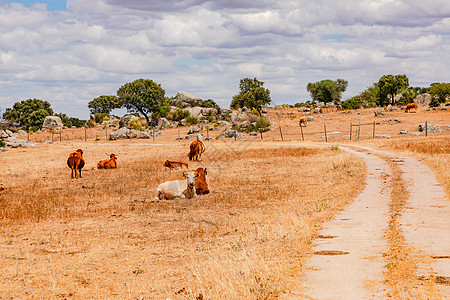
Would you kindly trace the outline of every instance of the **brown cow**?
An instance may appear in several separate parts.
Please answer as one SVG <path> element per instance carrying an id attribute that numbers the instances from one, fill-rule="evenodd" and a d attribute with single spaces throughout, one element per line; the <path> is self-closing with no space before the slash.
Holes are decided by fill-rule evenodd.
<path id="1" fill-rule="evenodd" d="M 116 159 L 117 161 L 117 157 L 114 153 L 110 154 L 110 159 L 99 161 L 97 165 L 97 169 L 106 169 L 117 168 L 117 164 Z"/>
<path id="2" fill-rule="evenodd" d="M 412 108 L 413 109 L 417 110 L 418 108 L 416 103 L 410 103 L 406 105 L 405 112 L 409 112 Z"/>
<path id="3" fill-rule="evenodd" d="M 206 168 L 197 168 L 194 172 L 198 173 L 198 177 L 195 178 L 195 191 L 197 195 L 200 195 L 209 194 L 209 191 L 208 186 L 206 180 L 207 171 Z"/>
<path id="4" fill-rule="evenodd" d="M 71 169 L 71 178 L 74 178 L 74 171 L 75 173 L 75 178 L 78 178 L 77 169 L 78 171 L 80 179 L 81 177 L 81 169 L 85 166 L 85 162 L 82 156 L 83 152 L 80 148 L 75 152 L 70 154 L 67 160 L 67 164 Z"/>
<path id="5" fill-rule="evenodd" d="M 187 163 L 172 161 L 166 160 L 166 163 L 165 161 L 164 166 L 170 168 L 168 169 L 173 169 L 179 167 L 181 167 L 181 169 L 184 165 L 187 169 L 188 168 L 188 164 Z"/>
<path id="6" fill-rule="evenodd" d="M 299 124 L 300 128 L 302 125 L 303 123 L 306 128 L 307 124 L 307 118 L 305 117 L 301 117 L 299 120 Z"/>
<path id="7" fill-rule="evenodd" d="M 190 145 L 190 151 L 188 154 L 189 160 L 197 160 L 197 161 L 201 160 L 201 154 L 205 151 L 205 147 L 203 143 L 202 142 L 197 140 L 198 141 L 193 141 Z"/>

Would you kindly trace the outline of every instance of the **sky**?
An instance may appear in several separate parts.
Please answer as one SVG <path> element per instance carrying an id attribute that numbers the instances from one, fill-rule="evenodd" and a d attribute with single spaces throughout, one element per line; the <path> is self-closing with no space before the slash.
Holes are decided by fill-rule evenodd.
<path id="1" fill-rule="evenodd" d="M 312 99 L 306 89 L 307 83 L 328 79 L 335 80 L 340 78 L 348 81 L 347 91 L 342 95 L 344 100 L 360 93 L 387 74 L 406 74 L 411 86 L 427 87 L 433 82 L 450 82 L 450 0 L 444 0 L 295 0 L 145 0 L 40 0 L 0 0 L 0 111 L 12 106 L 15 102 L 35 98 L 50 102 L 54 111 L 83 119 L 89 119 L 88 102 L 102 95 L 114 95 L 122 85 L 140 78 L 150 79 L 162 86 L 169 98 L 180 91 L 187 91 L 203 99 L 213 99 L 222 107 L 228 108 L 234 95 L 239 94 L 239 81 L 243 78 L 258 78 L 270 90 L 273 105 L 303 102 Z"/>

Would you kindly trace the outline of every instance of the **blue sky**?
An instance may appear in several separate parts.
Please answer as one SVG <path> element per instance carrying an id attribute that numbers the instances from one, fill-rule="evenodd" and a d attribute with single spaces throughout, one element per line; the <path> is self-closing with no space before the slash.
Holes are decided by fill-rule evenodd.
<path id="1" fill-rule="evenodd" d="M 65 10 L 66 8 L 66 1 L 62 0 L 44 0 L 40 1 L 24 0 L 6 0 L 6 2 L 12 3 L 10 2 L 20 3 L 27 6 L 34 5 L 32 4 L 39 3 L 46 4 L 49 11 L 58 10 Z"/>
<path id="2" fill-rule="evenodd" d="M 174 96 L 179 91 L 187 91 L 204 99 L 213 99 L 223 107 L 228 107 L 234 95 L 239 93 L 239 80 L 246 77 L 262 80 L 271 92 L 273 104 L 304 102 L 311 99 L 305 87 L 310 82 L 342 78 L 349 82 L 344 100 L 360 93 L 386 74 L 406 74 L 411 85 L 426 87 L 435 82 L 448 82 L 450 77 L 450 0 L 345 0 L 338 1 L 320 0 L 278 0 L 241 1 L 218 0 L 108 0 L 20 1 L 0 0 L 0 111 L 12 106 L 15 102 L 33 98 L 49 101 L 54 111 L 85 119 L 89 117 L 88 102 L 101 95 L 114 95 L 123 84 L 141 78 L 151 79 L 164 87 L 167 96 Z"/>

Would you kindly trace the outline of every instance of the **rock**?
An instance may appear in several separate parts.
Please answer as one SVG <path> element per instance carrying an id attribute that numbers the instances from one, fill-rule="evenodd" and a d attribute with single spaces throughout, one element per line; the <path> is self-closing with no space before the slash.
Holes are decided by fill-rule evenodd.
<path id="1" fill-rule="evenodd" d="M 0 152 L 4 151 L 8 151 L 8 148 L 4 147 L 0 147 Z"/>
<path id="2" fill-rule="evenodd" d="M 5 141 L 5 145 L 8 147 L 16 148 L 21 147 L 35 147 L 37 144 L 35 142 L 24 140 L 18 139 L 14 137 L 8 137 Z"/>
<path id="3" fill-rule="evenodd" d="M 250 125 L 249 121 L 242 121 L 244 122 L 240 123 L 240 127 L 245 128 L 246 128 Z"/>
<path id="4" fill-rule="evenodd" d="M 157 126 L 162 129 L 165 128 L 170 127 L 172 126 L 170 122 L 165 118 L 160 118 L 158 121 Z"/>
<path id="5" fill-rule="evenodd" d="M 392 137 L 388 135 L 375 135 L 375 138 L 382 139 L 389 139 Z"/>
<path id="6" fill-rule="evenodd" d="M 408 132 L 408 130 L 406 129 L 404 129 L 400 131 L 399 134 L 407 134 Z"/>
<path id="7" fill-rule="evenodd" d="M 257 132 L 255 131 L 253 131 L 248 134 L 251 136 L 257 136 Z"/>
<path id="8" fill-rule="evenodd" d="M 221 126 L 228 126 L 231 124 L 229 122 L 221 120 L 222 121 L 218 121 L 218 124 Z"/>
<path id="9" fill-rule="evenodd" d="M 42 129 L 59 130 L 60 130 L 63 128 L 63 124 L 60 118 L 56 116 L 49 116 L 45 117 L 42 127 Z"/>
<path id="10" fill-rule="evenodd" d="M 410 134 L 416 136 L 418 136 L 422 134 L 419 132 L 414 132 Z"/>
<path id="11" fill-rule="evenodd" d="M 27 135 L 27 132 L 26 131 L 21 129 L 22 130 L 18 130 L 17 133 L 19 135 Z"/>
<path id="12" fill-rule="evenodd" d="M 40 144 L 55 144 L 55 142 L 48 140 L 45 141 Z"/>
<path id="13" fill-rule="evenodd" d="M 148 133 L 143 131 L 132 129 L 131 129 L 129 133 L 130 138 L 143 139 L 148 139 L 152 136 Z M 156 132 L 155 131 L 155 136 L 157 136 Z"/>
<path id="14" fill-rule="evenodd" d="M 375 109 L 374 115 L 375 113 L 375 117 L 383 115 L 385 115 L 385 112 L 381 109 L 377 109 L 376 111 Z"/>
<path id="15" fill-rule="evenodd" d="M 224 133 L 224 136 L 227 138 L 240 137 L 241 135 L 240 133 L 235 130 L 231 129 L 227 129 Z"/>
<path id="16" fill-rule="evenodd" d="M 199 127 L 197 126 L 190 126 L 188 133 L 189 134 L 197 133 L 202 131 L 203 130 Z"/>
<path id="17" fill-rule="evenodd" d="M 198 141 L 203 141 L 203 134 L 197 134 L 196 136 Z"/>
<path id="18" fill-rule="evenodd" d="M 182 107 L 180 108 L 190 107 L 201 106 L 203 102 L 204 101 L 200 98 L 188 92 L 184 91 L 181 91 L 176 94 L 175 98 L 171 101 L 170 105 L 173 106 Z"/>
<path id="19" fill-rule="evenodd" d="M 307 116 L 307 122 L 315 121 L 314 120 L 315 118 L 311 116 Z"/>
<path id="20" fill-rule="evenodd" d="M 202 115 L 207 116 L 216 116 L 218 113 L 217 109 L 213 108 L 202 108 Z"/>
<path id="21" fill-rule="evenodd" d="M 124 127 L 120 127 L 119 129 L 115 130 L 113 130 L 110 134 L 110 140 L 125 139 L 131 138 L 129 136 L 129 132 L 132 130 L 130 129 L 124 125 Z"/>
<path id="22" fill-rule="evenodd" d="M 197 118 L 201 116 L 204 108 L 196 106 L 197 107 L 190 107 L 183 109 L 189 112 L 191 117 L 193 117 Z"/>
<path id="23" fill-rule="evenodd" d="M 431 124 L 427 124 L 426 128 L 425 129 L 425 124 L 419 124 L 418 129 L 421 132 L 426 130 L 428 132 L 443 132 L 443 130 L 437 126 Z"/>
<path id="24" fill-rule="evenodd" d="M 335 104 L 333 102 L 329 102 L 325 104 L 326 109 L 327 108 L 331 108 L 335 107 Z"/>
<path id="25" fill-rule="evenodd" d="M 427 93 L 419 95 L 414 99 L 415 104 L 416 103 L 422 105 L 428 106 L 430 103 L 432 99 L 431 95 Z"/>
<path id="26" fill-rule="evenodd" d="M 134 120 L 138 120 L 138 117 L 133 115 L 126 115 L 121 118 L 119 122 L 119 129 L 124 127 L 130 129 L 131 129 L 131 126 L 129 124 L 130 121 Z"/>
<path id="27" fill-rule="evenodd" d="M 302 107 L 298 109 L 298 112 L 310 112 L 311 110 L 311 109 L 306 107 Z"/>
<path id="28" fill-rule="evenodd" d="M 236 113 L 238 112 L 232 112 L 230 118 L 231 116 L 231 121 L 234 122 L 241 122 L 247 119 L 248 115 L 246 113 L 242 112 Z"/>
<path id="29" fill-rule="evenodd" d="M 228 109 L 221 109 L 221 115 L 227 114 L 231 114 L 232 112 L 232 110 Z"/>
<path id="30" fill-rule="evenodd" d="M 5 139 L 11 136 L 4 130 L 0 130 L 0 138 L 5 138 Z"/>
<path id="31" fill-rule="evenodd" d="M 267 113 L 267 108 L 263 107 L 265 108 L 262 108 L 261 112 L 263 113 Z"/>
<path id="32" fill-rule="evenodd" d="M 322 109 L 319 107 L 318 107 L 314 109 L 314 113 L 318 114 L 321 113 L 322 113 Z"/>
<path id="33" fill-rule="evenodd" d="M 323 102 L 318 102 L 317 104 L 317 108 L 320 108 L 325 107 L 325 103 Z"/>

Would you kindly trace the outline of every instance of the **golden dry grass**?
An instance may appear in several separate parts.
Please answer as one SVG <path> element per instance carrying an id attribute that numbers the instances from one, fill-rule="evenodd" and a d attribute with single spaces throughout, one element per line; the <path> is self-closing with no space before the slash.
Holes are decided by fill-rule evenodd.
<path id="1" fill-rule="evenodd" d="M 2 182 L 8 189 L 2 193 L 0 204 L 1 231 L 0 240 L 0 289 L 2 297 L 67 298 L 77 299 L 92 298 L 194 299 L 201 295 L 207 299 L 272 299 L 281 297 L 298 288 L 299 278 L 303 271 L 302 265 L 311 250 L 311 242 L 321 224 L 353 199 L 362 188 L 362 181 L 349 179 L 363 177 L 364 167 L 361 161 L 341 151 L 333 151 L 327 147 L 283 146 L 271 143 L 221 142 L 209 143 L 202 162 L 191 163 L 189 167 L 206 166 L 211 194 L 188 200 L 184 199 L 154 202 L 154 191 L 158 183 L 180 174 L 163 169 L 164 159 L 185 160 L 184 155 L 189 142 L 172 143 L 169 147 L 140 141 L 128 142 L 59 144 L 44 146 L 35 149 L 13 150 L 0 155 Z M 70 179 L 70 170 L 65 164 L 66 157 L 73 148 L 85 148 L 86 169 L 81 180 Z M 121 152 L 118 159 L 119 168 L 115 170 L 95 170 L 95 163 L 106 156 L 104 152 Z"/>

